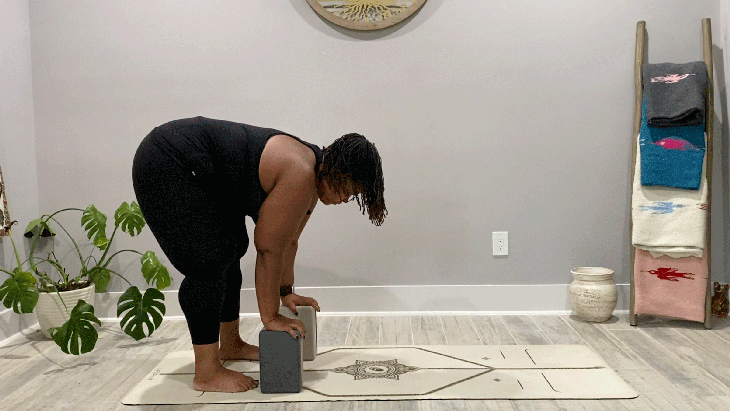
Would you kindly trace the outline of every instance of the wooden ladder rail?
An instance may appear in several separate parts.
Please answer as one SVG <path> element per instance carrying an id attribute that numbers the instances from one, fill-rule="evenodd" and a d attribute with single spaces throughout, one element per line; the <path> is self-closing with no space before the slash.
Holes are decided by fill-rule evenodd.
<path id="1" fill-rule="evenodd" d="M 706 168 L 706 175 L 708 192 L 707 207 L 708 211 L 707 216 L 706 245 L 705 251 L 707 256 L 708 272 L 707 287 L 705 299 L 705 319 L 703 324 L 706 329 L 711 329 L 711 304 L 712 286 L 711 269 L 712 265 L 710 244 L 711 236 L 711 201 L 712 197 L 711 184 L 713 158 L 714 106 L 714 95 L 711 23 L 711 18 L 706 18 L 702 20 L 703 36 L 703 55 L 708 73 L 708 85 L 705 122 L 707 135 L 706 148 L 707 161 Z M 637 22 L 635 58 L 635 111 L 632 141 L 632 166 L 631 175 L 633 188 L 636 163 L 637 147 L 636 139 L 640 129 L 643 92 L 642 75 L 642 67 L 645 61 L 646 33 L 646 24 L 644 20 Z M 630 310 L 629 321 L 632 326 L 636 326 L 638 322 L 638 315 L 634 312 L 635 300 L 635 281 L 634 276 L 635 254 L 636 250 L 631 239 L 633 234 L 633 227 L 632 208 L 630 203 L 630 224 L 629 228 L 630 246 Z"/>
<path id="2" fill-rule="evenodd" d="M 712 282 L 711 237 L 711 214 L 712 186 L 711 182 L 712 178 L 714 131 L 714 94 L 712 44 L 711 23 L 710 17 L 702 20 L 703 30 L 703 54 L 708 74 L 708 89 L 706 103 L 705 120 L 707 137 L 706 150 L 707 159 L 706 174 L 708 191 L 707 206 L 707 215 L 706 252 L 708 268 L 707 289 L 705 301 L 705 316 L 704 327 L 711 330 L 711 312 Z"/>

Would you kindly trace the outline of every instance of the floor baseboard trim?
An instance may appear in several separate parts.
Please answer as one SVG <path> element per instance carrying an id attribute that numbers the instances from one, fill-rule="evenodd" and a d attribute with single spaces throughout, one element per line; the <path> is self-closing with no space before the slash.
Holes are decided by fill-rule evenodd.
<path id="1" fill-rule="evenodd" d="M 570 315 L 572 311 L 568 284 L 553 285 L 426 285 L 404 286 L 355 286 L 333 287 L 296 287 L 296 293 L 316 299 L 321 308 L 317 316 L 334 316 L 338 315 L 365 316 L 454 315 Z M 0 346 L 6 345 L 9 340 L 25 333 L 38 323 L 35 314 L 16 315 L 10 308 L 0 313 Z M 117 301 L 124 292 L 109 292 L 96 295 L 94 304 L 96 317 L 105 322 L 119 321 L 116 312 Z M 241 289 L 241 317 L 259 316 L 255 288 Z M 185 319 L 178 301 L 178 290 L 163 291 L 166 309 L 165 318 L 174 319 Z M 618 300 L 615 313 L 628 313 L 630 284 L 617 284 Z"/>

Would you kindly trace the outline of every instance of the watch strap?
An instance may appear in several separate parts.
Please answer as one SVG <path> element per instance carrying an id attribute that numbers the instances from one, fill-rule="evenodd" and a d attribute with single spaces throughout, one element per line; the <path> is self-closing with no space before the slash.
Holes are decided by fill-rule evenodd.
<path id="1" fill-rule="evenodd" d="M 294 287 L 292 286 L 280 286 L 280 297 L 284 297 L 285 296 L 293 293 L 294 291 Z"/>

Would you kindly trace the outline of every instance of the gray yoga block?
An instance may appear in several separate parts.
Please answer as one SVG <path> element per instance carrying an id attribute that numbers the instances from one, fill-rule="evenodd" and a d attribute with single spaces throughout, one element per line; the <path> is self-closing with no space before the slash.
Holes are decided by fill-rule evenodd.
<path id="1" fill-rule="evenodd" d="M 281 305 L 279 310 L 279 314 L 288 318 L 299 320 L 303 322 L 306 332 L 306 337 L 303 342 L 303 357 L 304 361 L 310 361 L 314 360 L 317 354 L 317 331 L 316 310 L 310 306 L 295 306 L 299 315 L 294 315 L 293 313 L 288 307 Z"/>
<path id="2" fill-rule="evenodd" d="M 259 336 L 259 362 L 260 372 L 259 385 L 261 393 L 301 393 L 303 382 L 303 358 L 302 354 L 303 340 L 298 331 L 294 332 L 300 337 L 296 339 L 285 331 L 275 331 L 262 329 Z"/>

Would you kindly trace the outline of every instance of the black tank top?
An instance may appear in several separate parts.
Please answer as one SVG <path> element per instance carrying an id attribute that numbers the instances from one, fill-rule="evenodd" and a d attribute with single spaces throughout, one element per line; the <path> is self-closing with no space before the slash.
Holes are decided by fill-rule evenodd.
<path id="1" fill-rule="evenodd" d="M 169 155 L 200 182 L 203 187 L 213 193 L 227 212 L 249 215 L 257 223 L 259 209 L 268 195 L 260 184 L 259 166 L 262 153 L 267 142 L 272 136 L 282 134 L 292 137 L 309 147 L 315 154 L 316 160 L 315 171 L 322 160 L 322 149 L 295 136 L 275 129 L 258 127 L 224 120 L 217 120 L 198 116 L 168 122 L 155 128 L 151 133 L 155 144 Z"/>

